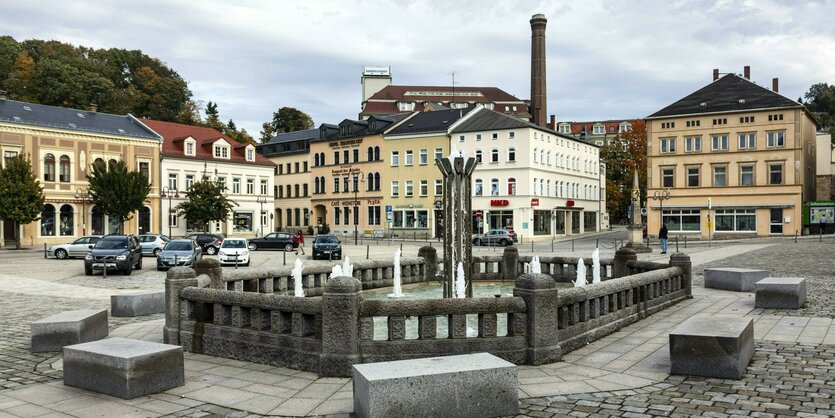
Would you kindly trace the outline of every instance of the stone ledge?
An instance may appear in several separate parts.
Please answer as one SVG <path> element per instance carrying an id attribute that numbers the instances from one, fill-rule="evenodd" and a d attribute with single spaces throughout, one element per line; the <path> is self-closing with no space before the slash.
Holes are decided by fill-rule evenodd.
<path id="1" fill-rule="evenodd" d="M 135 293 L 115 295 L 111 295 L 111 314 L 115 317 L 130 317 L 150 315 L 165 312 L 165 291 L 161 292 L 149 292 Z"/>
<path id="2" fill-rule="evenodd" d="M 709 268 L 704 270 L 704 287 L 724 290 L 748 292 L 754 292 L 757 282 L 767 277 L 769 272 L 761 270 L 738 268 Z"/>
<path id="3" fill-rule="evenodd" d="M 671 374 L 693 375 L 719 378 L 740 379 L 744 373 L 754 353 L 753 320 L 749 318 L 737 318 L 702 316 L 694 316 L 683 323 L 669 333 L 670 349 Z"/>
<path id="4" fill-rule="evenodd" d="M 784 277 L 768 277 L 756 283 L 755 308 L 786 309 L 798 309 L 804 305 L 806 301 L 806 278 Z"/>
<path id="5" fill-rule="evenodd" d="M 78 310 L 63 312 L 41 319 L 30 324 L 31 336 L 31 352 L 40 352 L 59 351 L 65 346 L 98 340 L 108 335 L 108 315 L 107 310 Z"/>

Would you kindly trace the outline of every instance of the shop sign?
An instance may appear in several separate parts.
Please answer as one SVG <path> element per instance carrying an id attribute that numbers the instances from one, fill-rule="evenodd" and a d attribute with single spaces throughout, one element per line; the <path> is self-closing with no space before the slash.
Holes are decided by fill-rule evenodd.
<path id="1" fill-rule="evenodd" d="M 359 200 L 353 201 L 355 200 L 350 200 L 346 201 L 332 201 L 330 205 L 334 207 L 339 206 L 360 206 L 360 202 Z"/>
<path id="2" fill-rule="evenodd" d="M 333 148 L 359 144 L 363 143 L 361 137 L 360 139 L 356 139 L 346 140 L 331 142 L 330 141 L 329 146 Z"/>
<path id="3" fill-rule="evenodd" d="M 380 200 L 378 199 L 369 199 L 368 201 L 367 199 L 367 204 L 370 205 L 378 205 L 380 204 Z"/>
<path id="4" fill-rule="evenodd" d="M 332 174 L 338 175 L 339 174 L 355 174 L 361 172 L 360 168 L 354 168 L 350 166 L 346 167 L 345 167 L 334 169 L 332 169 Z"/>
<path id="5" fill-rule="evenodd" d="M 573 200 L 569 200 L 566 202 L 566 206 L 569 207 L 573 207 L 575 206 L 575 202 Z"/>
<path id="6" fill-rule="evenodd" d="M 540 202 L 538 198 L 534 198 L 532 199 L 531 200 L 531 206 L 534 207 L 539 206 Z"/>
<path id="7" fill-rule="evenodd" d="M 504 207 L 509 206 L 509 202 L 508 200 L 498 199 L 494 199 L 490 201 L 490 206 L 495 207 Z"/>
<path id="8" fill-rule="evenodd" d="M 405 208 L 408 209 L 419 208 L 423 208 L 423 205 L 421 204 L 408 204 L 404 205 L 397 205 L 394 207 L 401 209 Z"/>

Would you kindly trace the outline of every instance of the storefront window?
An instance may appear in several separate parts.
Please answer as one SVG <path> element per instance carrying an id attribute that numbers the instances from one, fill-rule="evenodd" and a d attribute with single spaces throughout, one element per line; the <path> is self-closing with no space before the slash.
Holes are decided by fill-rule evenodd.
<path id="1" fill-rule="evenodd" d="M 564 235 L 565 233 L 565 211 L 557 211 L 556 213 L 555 226 L 556 230 L 556 234 L 560 235 Z"/>
<path id="2" fill-rule="evenodd" d="M 55 236 L 55 209 L 53 205 L 48 204 L 45 205 L 41 215 L 41 236 Z"/>
<path id="3" fill-rule="evenodd" d="M 700 210 L 663 210 L 663 221 L 667 226 L 669 232 L 693 232 L 700 231 Z"/>
<path id="4" fill-rule="evenodd" d="M 593 231 L 597 231 L 597 212 L 584 212 L 584 232 Z"/>
<path id="5" fill-rule="evenodd" d="M 428 210 L 413 210 L 395 210 L 393 213 L 393 223 L 392 228 L 428 228 Z"/>
<path id="6" fill-rule="evenodd" d="M 513 229 L 513 211 L 496 211 L 489 213 L 489 229 L 497 229 L 501 228 L 508 229 Z"/>
<path id="7" fill-rule="evenodd" d="M 715 212 L 715 231 L 720 232 L 756 232 L 756 215 L 754 209 L 717 209 Z"/>
<path id="8" fill-rule="evenodd" d="M 60 236 L 72 236 L 74 228 L 73 229 L 74 221 L 73 210 L 72 206 L 68 205 L 62 205 L 60 211 Z"/>
<path id="9" fill-rule="evenodd" d="M 251 232 L 253 224 L 253 214 L 250 212 L 234 212 L 233 216 L 234 228 L 234 232 Z"/>
<path id="10" fill-rule="evenodd" d="M 551 212 L 548 210 L 538 210 L 534 212 L 534 235 L 549 235 L 551 232 Z"/>
<path id="11" fill-rule="evenodd" d="M 580 232 L 580 212 L 576 211 L 572 211 L 571 213 L 572 227 L 572 233 L 576 234 Z"/>

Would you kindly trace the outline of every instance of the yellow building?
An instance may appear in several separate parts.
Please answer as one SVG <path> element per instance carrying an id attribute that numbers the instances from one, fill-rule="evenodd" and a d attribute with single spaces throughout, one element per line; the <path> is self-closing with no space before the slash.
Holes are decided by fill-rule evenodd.
<path id="1" fill-rule="evenodd" d="M 39 221 L 20 226 L 21 245 L 32 246 L 68 242 L 87 234 L 159 232 L 159 158 L 161 138 L 131 115 L 123 116 L 98 113 L 94 109 L 79 110 L 7 100 L 4 93 L 0 91 L 0 146 L 4 159 L 21 153 L 28 154 L 32 161 L 34 174 L 43 187 L 45 205 Z M 151 181 L 151 191 L 144 207 L 122 226 L 90 203 L 87 193 L 89 185 L 86 174 L 95 161 L 108 162 L 112 160 L 125 160 L 130 168 L 144 173 Z M 3 223 L 3 245 L 14 245 L 15 227 L 10 223 Z"/>
<path id="2" fill-rule="evenodd" d="M 277 231 L 291 231 L 302 230 L 306 235 L 308 226 L 313 226 L 315 219 L 311 221 L 311 200 L 312 192 L 311 185 L 312 179 L 311 172 L 310 141 L 318 139 L 319 133 L 318 129 L 300 131 L 278 134 L 266 143 L 257 146 L 257 152 L 276 164 L 275 175 L 275 185 L 273 195 L 274 213 L 270 215 L 273 219 L 273 228 Z"/>
<path id="3" fill-rule="evenodd" d="M 773 91 L 750 82 L 746 66 L 746 78 L 731 74 L 719 78 L 716 69 L 712 83 L 655 113 L 647 118 L 648 140 L 648 229 L 650 236 L 657 236 L 662 218 L 671 235 L 692 234 L 704 239 L 715 238 L 791 235 L 802 232 L 801 204 L 814 199 L 816 123 L 802 105 L 777 93 L 777 79 L 773 84 Z"/>

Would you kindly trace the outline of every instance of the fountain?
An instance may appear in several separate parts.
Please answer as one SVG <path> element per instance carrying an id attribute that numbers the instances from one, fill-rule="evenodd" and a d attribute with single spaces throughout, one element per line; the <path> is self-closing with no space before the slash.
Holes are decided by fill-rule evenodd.
<path id="1" fill-rule="evenodd" d="M 586 277 L 586 268 L 584 262 L 582 258 L 580 258 L 577 265 L 576 272 L 576 279 L 574 283 L 575 287 L 582 287 L 587 284 Z"/>
<path id="2" fill-rule="evenodd" d="M 459 262 L 457 269 L 457 278 L 454 289 L 456 298 L 462 299 L 467 297 L 466 288 L 467 288 L 465 278 L 463 263 Z"/>
<path id="3" fill-rule="evenodd" d="M 600 262 L 599 251 L 596 247 L 592 254 L 593 268 L 593 279 L 592 284 L 601 283 L 600 272 Z"/>
<path id="4" fill-rule="evenodd" d="M 291 271 L 291 274 L 294 280 L 294 297 L 305 297 L 302 281 L 302 272 L 303 264 L 300 259 L 297 258 L 295 262 L 294 267 Z"/>
<path id="5" fill-rule="evenodd" d="M 353 266 L 350 262 L 348 256 L 346 256 L 343 263 L 342 268 L 342 274 L 345 276 L 353 276 Z"/>
<path id="6" fill-rule="evenodd" d="M 332 267 L 332 270 L 329 276 L 329 279 L 334 279 L 332 278 L 340 277 L 345 275 L 341 266 L 337 264 Z"/>
<path id="7" fill-rule="evenodd" d="M 435 163 L 443 175 L 443 183 L 444 187 L 441 205 L 443 209 L 443 250 L 444 260 L 443 267 L 444 283 L 443 294 L 444 298 L 463 297 L 472 297 L 472 249 L 471 245 L 472 227 L 471 214 L 472 210 L 472 175 L 476 167 L 476 159 L 457 149 L 453 146 L 452 152 L 448 157 L 436 158 Z M 460 265 L 466 265 L 468 268 L 455 269 Z M 457 284 L 456 280 L 464 281 L 462 285 Z"/>
<path id="8" fill-rule="evenodd" d="M 539 260 L 539 256 L 534 255 L 529 265 L 529 273 L 534 274 L 541 274 L 541 265 Z"/>
<path id="9" fill-rule="evenodd" d="M 400 263 L 401 251 L 397 250 L 394 255 L 393 272 L 393 293 L 388 295 L 388 297 L 399 298 L 404 296 L 402 291 L 401 280 L 401 268 Z"/>

